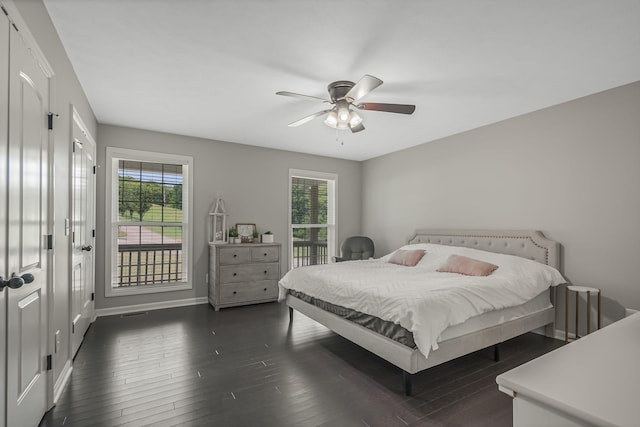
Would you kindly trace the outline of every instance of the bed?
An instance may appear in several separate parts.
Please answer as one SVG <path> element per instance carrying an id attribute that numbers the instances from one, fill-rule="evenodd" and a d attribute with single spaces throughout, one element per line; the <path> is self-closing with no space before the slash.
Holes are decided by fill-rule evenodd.
<path id="1" fill-rule="evenodd" d="M 313 295 L 312 287 L 303 288 L 306 292 L 297 292 L 294 288 L 295 282 L 313 281 L 300 275 L 319 270 L 296 269 L 289 272 L 280 282 L 280 299 L 285 301 L 289 308 L 291 322 L 295 310 L 322 324 L 336 333 L 366 349 L 402 369 L 405 393 L 411 394 L 411 378 L 413 374 L 469 353 L 495 345 L 497 358 L 497 344 L 530 331 L 538 330 L 552 337 L 555 312 L 553 305 L 555 299 L 554 286 L 562 282 L 562 276 L 555 270 L 560 270 L 560 259 L 559 244 L 544 237 L 541 232 L 528 230 L 437 230 L 423 229 L 415 232 L 408 242 L 407 248 L 422 247 L 430 248 L 427 252 L 446 247 L 451 251 L 461 252 L 486 257 L 491 261 L 493 254 L 504 254 L 521 258 L 552 267 L 557 275 L 544 291 L 527 296 L 527 300 L 516 305 L 483 312 L 464 321 L 448 327 L 444 330 L 432 332 L 429 339 L 419 338 L 423 333 L 417 330 L 412 332 L 421 346 L 408 345 L 395 337 L 391 338 L 348 319 L 337 311 L 323 305 L 324 300 Z M 335 264 L 352 264 L 353 268 L 366 268 L 366 260 Z M 376 268 L 383 268 L 384 259 L 370 262 Z M 330 265 L 318 268 L 330 269 L 334 267 Z M 403 323 L 396 319 L 388 323 Z M 385 277 L 384 273 L 377 276 Z M 501 255 L 494 256 L 508 258 Z"/>

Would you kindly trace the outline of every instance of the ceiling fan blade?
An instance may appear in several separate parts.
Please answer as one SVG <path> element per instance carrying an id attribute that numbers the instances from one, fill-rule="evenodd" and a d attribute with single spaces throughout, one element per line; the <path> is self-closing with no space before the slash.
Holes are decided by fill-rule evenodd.
<path id="1" fill-rule="evenodd" d="M 412 114 L 415 110 L 415 105 L 399 104 L 377 103 L 361 103 L 355 106 L 362 110 L 368 110 L 388 112 L 406 114 Z"/>
<path id="2" fill-rule="evenodd" d="M 314 119 L 315 118 L 327 113 L 331 111 L 331 109 L 327 109 L 329 110 L 324 110 L 310 115 L 296 121 L 289 124 L 288 127 L 296 127 L 306 123 Z"/>
<path id="3" fill-rule="evenodd" d="M 275 93 L 278 95 L 287 96 L 296 98 L 300 98 L 308 100 L 318 101 L 330 103 L 330 101 L 329 100 L 318 97 L 307 95 L 300 94 L 287 91 L 280 91 Z"/>
<path id="4" fill-rule="evenodd" d="M 364 125 L 361 123 L 359 123 L 359 124 L 350 128 L 352 133 L 360 132 L 361 131 L 365 129 Z"/>
<path id="5" fill-rule="evenodd" d="M 373 76 L 369 75 L 365 75 L 348 91 L 344 98 L 349 98 L 354 101 L 356 101 L 363 97 L 383 83 L 383 81 Z"/>

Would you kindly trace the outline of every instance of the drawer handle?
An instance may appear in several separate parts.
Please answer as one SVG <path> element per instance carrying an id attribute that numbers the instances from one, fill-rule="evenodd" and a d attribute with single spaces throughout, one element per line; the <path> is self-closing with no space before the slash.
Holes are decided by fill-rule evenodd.
<path id="1" fill-rule="evenodd" d="M 234 254 L 233 257 L 236 258 L 237 256 L 237 254 Z"/>
<path id="2" fill-rule="evenodd" d="M 267 256 L 267 253 L 262 254 L 265 256 Z"/>
<path id="3" fill-rule="evenodd" d="M 264 288 L 264 291 L 267 291 L 267 288 Z"/>
<path id="4" fill-rule="evenodd" d="M 267 274 L 268 271 L 266 270 L 265 269 L 264 274 Z"/>
<path id="5" fill-rule="evenodd" d="M 236 295 L 237 293 L 237 291 L 233 291 L 233 295 Z"/>
<path id="6" fill-rule="evenodd" d="M 237 273 L 233 273 L 233 276 L 237 276 Z"/>

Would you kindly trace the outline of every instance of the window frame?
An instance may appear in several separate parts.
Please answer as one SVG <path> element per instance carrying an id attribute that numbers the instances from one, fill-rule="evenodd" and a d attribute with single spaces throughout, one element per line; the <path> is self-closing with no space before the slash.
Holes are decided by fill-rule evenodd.
<path id="1" fill-rule="evenodd" d="M 193 289 L 193 259 L 192 255 L 193 215 L 193 157 L 181 155 L 113 147 L 106 147 L 105 197 L 105 297 L 112 297 L 169 292 Z M 113 287 L 112 279 L 117 266 L 116 253 L 111 251 L 117 250 L 118 186 L 118 164 L 119 160 L 173 164 L 179 164 L 183 166 L 182 217 L 182 253 L 183 273 L 186 268 L 186 281 L 164 283 L 149 285 L 121 287 Z"/>
<path id="2" fill-rule="evenodd" d="M 294 269 L 294 261 L 293 238 L 293 228 L 312 228 L 314 227 L 327 228 L 327 255 L 329 263 L 337 253 L 338 213 L 338 174 L 334 173 L 297 169 L 289 168 L 288 185 L 288 221 L 287 238 L 289 258 L 288 269 Z M 322 180 L 327 181 L 328 188 L 327 207 L 327 224 L 292 224 L 292 177 Z"/>

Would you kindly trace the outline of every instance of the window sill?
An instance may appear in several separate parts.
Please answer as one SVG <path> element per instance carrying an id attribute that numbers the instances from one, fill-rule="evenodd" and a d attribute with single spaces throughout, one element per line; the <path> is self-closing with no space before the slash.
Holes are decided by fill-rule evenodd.
<path id="1" fill-rule="evenodd" d="M 106 288 L 105 293 L 105 297 L 116 297 L 133 295 L 150 294 L 170 292 L 184 290 L 189 290 L 193 288 L 191 282 L 177 282 L 175 283 L 171 283 L 156 285 L 149 285 L 133 286 L 114 288 Z"/>

